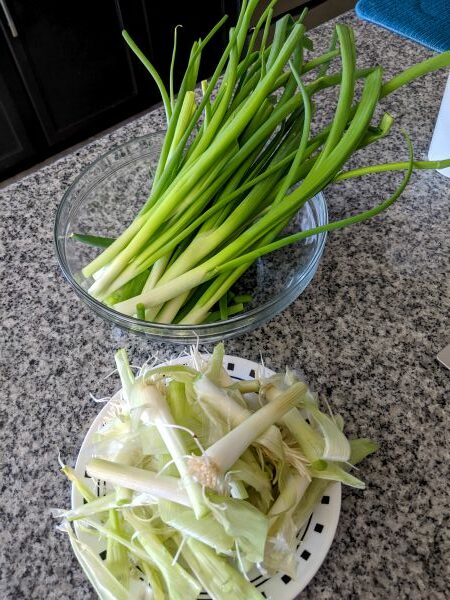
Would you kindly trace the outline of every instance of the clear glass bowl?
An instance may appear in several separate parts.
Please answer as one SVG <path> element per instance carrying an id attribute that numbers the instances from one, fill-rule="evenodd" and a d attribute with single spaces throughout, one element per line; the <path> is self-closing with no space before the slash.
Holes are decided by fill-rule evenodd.
<path id="1" fill-rule="evenodd" d="M 186 344 L 200 342 L 211 343 L 247 332 L 261 325 L 283 310 L 303 292 L 315 274 L 325 245 L 326 234 L 319 234 L 259 259 L 238 282 L 238 293 L 251 293 L 253 300 L 246 311 L 221 322 L 199 325 L 168 325 L 142 321 L 122 314 L 94 299 L 87 291 L 93 280 L 82 277 L 81 268 L 96 256 L 100 250 L 81 243 L 70 237 L 74 233 L 86 233 L 111 237 L 117 237 L 133 218 L 146 199 L 157 162 L 164 134 L 160 132 L 132 140 L 108 152 L 83 171 L 66 192 L 57 211 L 54 234 L 57 257 L 64 275 L 82 300 L 98 315 L 120 328 L 161 341 Z M 321 193 L 305 204 L 285 232 L 292 232 L 326 224 L 328 219 L 325 198 Z"/>

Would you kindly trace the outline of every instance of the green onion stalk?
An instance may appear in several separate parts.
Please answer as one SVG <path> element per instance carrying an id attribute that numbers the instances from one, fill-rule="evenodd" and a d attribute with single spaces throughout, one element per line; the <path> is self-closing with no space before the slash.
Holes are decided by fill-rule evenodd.
<path id="1" fill-rule="evenodd" d="M 359 69 L 353 31 L 345 24 L 336 25 L 328 51 L 306 61 L 305 54 L 313 49 L 304 27 L 305 10 L 297 20 L 287 15 L 273 23 L 274 0 L 266 7 L 254 28 L 250 28 L 258 0 L 244 1 L 236 24 L 229 29 L 227 44 L 210 79 L 202 81 L 198 94 L 197 82 L 201 60 L 212 38 L 227 20 L 223 18 L 204 39 L 195 40 L 189 55 L 186 69 L 176 94 L 173 75 L 177 54 L 176 30 L 167 91 L 163 79 L 127 32 L 122 32 L 126 43 L 152 77 L 160 92 L 168 124 L 150 194 L 136 217 L 114 241 L 92 232 L 74 233 L 74 239 L 103 249 L 81 272 L 90 281 L 89 294 L 120 312 L 147 322 L 193 324 L 225 319 L 246 309 L 252 297 L 240 302 L 234 300 L 233 286 L 257 258 L 320 233 L 352 225 L 376 216 L 398 199 L 408 183 L 413 169 L 442 168 L 450 165 L 450 161 L 416 161 L 407 135 L 406 160 L 346 170 L 345 165 L 355 152 L 387 136 L 395 120 L 385 112 L 378 125 L 373 120 L 382 99 L 422 75 L 450 65 L 450 50 L 414 66 L 385 82 L 381 66 Z M 288 224 L 310 199 L 334 182 L 397 169 L 406 173 L 389 199 L 357 215 L 289 235 L 282 234 Z M 332 119 L 319 131 L 313 124 L 321 108 L 320 91 L 336 86 L 339 91 Z M 357 84 L 363 87 L 359 98 L 355 92 Z"/>

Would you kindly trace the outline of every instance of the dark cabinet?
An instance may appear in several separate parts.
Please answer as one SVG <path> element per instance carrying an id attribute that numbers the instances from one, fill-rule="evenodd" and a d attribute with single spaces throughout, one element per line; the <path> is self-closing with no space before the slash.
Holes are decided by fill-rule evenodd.
<path id="1" fill-rule="evenodd" d="M 9 52 L 4 38 L 0 34 L 0 173 L 12 168 L 16 165 L 31 158 L 35 154 L 36 149 L 27 132 L 33 118 L 33 112 L 31 104 L 27 100 L 25 88 L 15 68 L 14 62 Z"/>
<path id="2" fill-rule="evenodd" d="M 123 25 L 119 8 L 114 2 L 79 0 L 75 2 L 61 2 L 57 0 L 42 0 L 34 3 L 27 0 L 16 0 L 11 3 L 10 9 L 18 34 L 15 38 L 9 37 L 10 47 L 49 145 L 54 144 L 79 129 L 88 126 L 91 122 L 110 110 L 133 100 L 138 94 L 138 87 L 128 53 L 124 44 L 119 42 Z"/>
<path id="3" fill-rule="evenodd" d="M 160 101 L 157 89 L 144 69 L 130 52 L 121 36 L 121 30 L 125 27 L 162 73 L 163 78 L 167 79 L 172 50 L 173 28 L 180 23 L 184 26 L 179 35 L 177 74 L 182 73 L 192 40 L 205 35 L 226 11 L 234 19 L 238 2 L 227 0 L 216 0 L 209 3 L 157 2 L 150 0 L 81 0 L 76 2 L 13 0 L 1 0 L 0 23 L 0 179 L 106 128 Z M 226 41 L 226 27 L 212 42 L 200 74 L 207 77 Z"/>
<path id="4" fill-rule="evenodd" d="M 16 107 L 4 78 L 0 75 L 0 169 L 6 169 L 32 156 L 34 152 L 33 146 L 25 131 L 20 115 Z"/>

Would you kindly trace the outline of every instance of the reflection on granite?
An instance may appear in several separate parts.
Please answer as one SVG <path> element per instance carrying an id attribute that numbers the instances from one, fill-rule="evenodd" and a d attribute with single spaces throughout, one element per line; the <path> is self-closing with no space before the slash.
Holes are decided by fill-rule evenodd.
<path id="1" fill-rule="evenodd" d="M 291 307 L 260 330 L 227 343 L 227 352 L 256 360 L 262 353 L 268 366 L 279 369 L 286 364 L 303 371 L 312 386 L 344 416 L 350 434 L 378 439 L 381 451 L 361 465 L 360 476 L 368 482 L 367 491 L 344 490 L 341 518 L 333 546 L 319 573 L 301 596 L 306 599 L 359 598 L 366 600 L 391 598 L 440 599 L 448 598 L 449 580 L 448 424 L 449 374 L 435 359 L 436 353 L 449 342 L 449 213 L 450 181 L 435 172 L 417 172 L 402 198 L 389 212 L 374 221 L 330 235 L 320 268 L 310 287 Z M 155 351 L 165 358 L 180 348 L 162 346 L 111 328 L 82 305 L 59 272 L 52 245 L 52 227 L 58 200 L 80 171 L 111 146 L 162 127 L 162 112 L 152 112 L 16 183 L 1 192 L 0 274 L 3 314 L 1 325 L 1 445 L 3 474 L 1 482 L 1 598 L 94 599 L 94 595 L 71 552 L 67 539 L 57 533 L 48 508 L 69 505 L 69 486 L 58 472 L 57 453 L 73 463 L 88 426 L 100 408 L 89 399 L 89 392 L 103 395 L 117 383 L 113 378 L 102 380 L 112 368 L 114 350 L 125 344 L 137 364 Z M 447 74 L 441 72 L 425 77 L 383 103 L 411 134 L 417 158 L 425 158 Z M 386 77 L 430 54 L 427 50 L 354 17 L 351 12 L 338 20 L 355 25 L 361 64 L 379 62 L 386 66 Z M 341 183 L 326 192 L 332 218 L 363 208 L 391 193 L 400 178 L 399 174 Z M 367 152 L 363 162 L 396 160 L 407 155 L 399 130 L 392 137 Z M 331 25 L 327 24 L 311 32 L 318 48 L 326 48 Z"/>

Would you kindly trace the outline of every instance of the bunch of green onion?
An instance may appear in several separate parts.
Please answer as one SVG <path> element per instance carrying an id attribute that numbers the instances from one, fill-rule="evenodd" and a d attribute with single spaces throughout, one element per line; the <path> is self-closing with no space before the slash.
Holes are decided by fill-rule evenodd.
<path id="1" fill-rule="evenodd" d="M 258 257 L 313 235 L 347 226 L 377 215 L 397 199 L 409 181 L 413 168 L 433 168 L 450 166 L 450 160 L 436 162 L 414 161 L 410 139 L 406 136 L 408 160 L 345 171 L 344 166 L 354 152 L 388 135 L 395 120 L 386 112 L 374 123 L 374 114 L 381 99 L 423 74 L 450 65 L 450 52 L 442 53 L 410 68 L 388 81 L 383 81 L 382 66 L 358 69 L 353 31 L 347 25 L 337 24 L 328 52 L 311 58 L 312 44 L 302 24 L 306 11 L 296 20 L 287 14 L 275 22 L 272 42 L 269 38 L 275 1 L 271 1 L 253 28 L 249 28 L 259 0 L 243 0 L 238 22 L 229 31 L 229 41 L 210 79 L 201 83 L 201 94 L 195 94 L 201 57 L 225 18 L 204 38 L 194 42 L 177 95 L 174 91 L 173 68 L 176 58 L 176 30 L 168 91 L 156 70 L 125 31 L 125 40 L 159 86 L 167 120 L 167 129 L 148 201 L 119 237 L 113 240 L 84 233 L 75 235 L 79 240 L 105 247 L 101 253 L 81 271 L 90 282 L 89 294 L 120 312 L 149 322 L 195 324 L 226 318 L 244 309 L 250 298 L 236 296 L 231 287 Z M 360 214 L 284 237 L 282 232 L 306 202 L 332 182 L 388 170 L 405 170 L 405 175 L 391 198 Z M 337 86 L 339 90 L 332 120 L 320 130 L 314 131 L 314 116 L 322 107 L 320 91 Z M 363 88 L 359 97 L 354 93 L 357 87 Z"/>
<path id="2" fill-rule="evenodd" d="M 124 349 L 117 352 L 116 361 L 123 388 L 114 403 L 114 413 L 96 434 L 85 473 L 96 481 L 106 482 L 105 496 L 97 497 L 85 480 L 65 464 L 62 468 L 85 502 L 69 511 L 55 511 L 63 520 L 60 528 L 69 535 L 75 555 L 100 598 L 119 600 L 146 598 L 178 600 L 195 600 L 203 588 L 216 600 L 255 600 L 263 597 L 249 581 L 248 573 L 253 567 L 266 575 L 282 571 L 295 578 L 298 573 L 296 550 L 298 533 L 307 521 L 331 480 L 362 489 L 365 484 L 348 471 L 378 447 L 368 439 L 348 440 L 344 434 L 342 417 L 319 410 L 317 398 L 292 371 L 268 377 L 258 372 L 254 380 L 238 381 L 231 379 L 223 367 L 224 348 L 220 343 L 208 360 L 193 350 L 189 365 L 155 366 L 143 368 L 135 378 Z M 85 539 L 88 533 L 107 547 L 103 560 Z"/>

